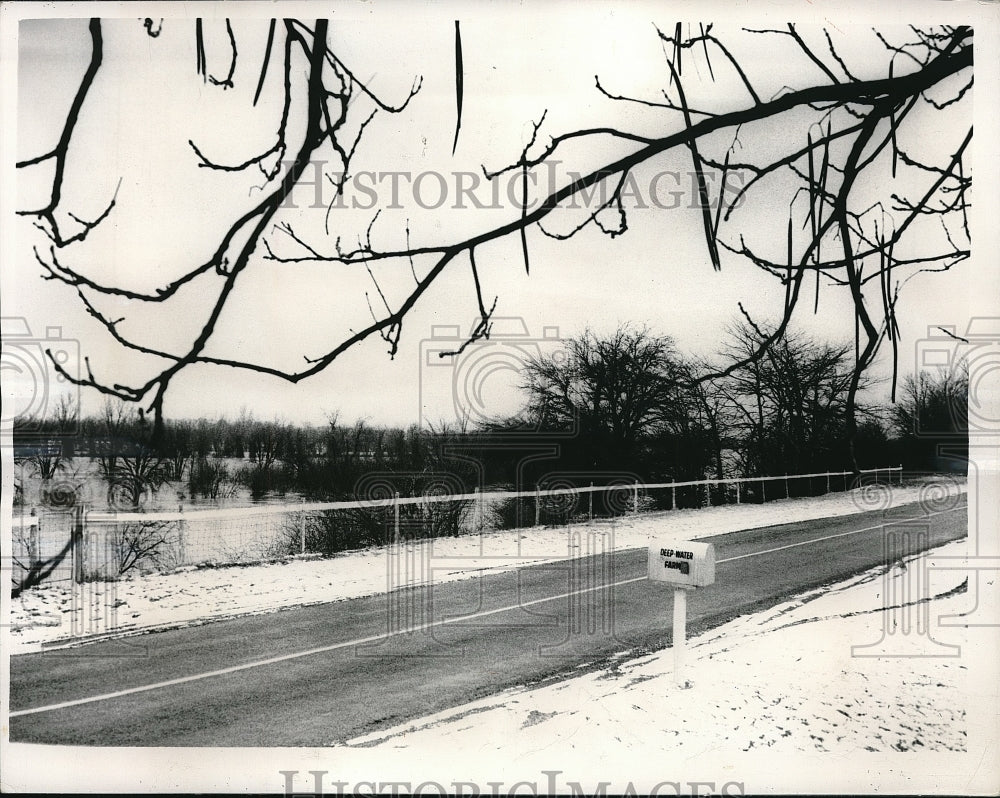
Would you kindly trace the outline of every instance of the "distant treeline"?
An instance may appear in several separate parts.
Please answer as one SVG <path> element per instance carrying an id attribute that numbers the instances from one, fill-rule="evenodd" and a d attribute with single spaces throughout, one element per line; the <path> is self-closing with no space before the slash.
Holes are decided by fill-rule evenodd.
<path id="1" fill-rule="evenodd" d="M 15 427 L 15 455 L 39 478 L 50 479 L 66 469 L 69 458 L 92 458 L 119 504 L 138 505 L 143 494 L 169 481 L 184 481 L 192 495 L 223 499 L 243 486 L 256 498 L 290 492 L 314 499 L 366 498 L 363 493 L 393 488 L 406 495 L 504 485 L 531 489 L 544 475 L 561 474 L 563 482 L 606 483 L 628 478 L 659 481 L 807 473 L 903 464 L 908 470 L 940 470 L 961 459 L 967 450 L 967 374 L 953 371 L 903 379 L 896 404 L 857 407 L 851 420 L 846 403 L 854 348 L 783 335 L 759 357 L 752 357 L 766 331 L 741 325 L 733 330 L 728 348 L 718 363 L 700 363 L 681 357 L 670 338 L 626 327 L 605 338 L 589 332 L 565 342 L 563 350 L 529 359 L 523 370 L 524 407 L 516 416 L 496 420 L 478 429 L 387 427 L 358 422 L 346 424 L 333 417 L 322 427 L 262 420 L 245 411 L 233 419 L 167 420 L 162 438 L 152 447 L 149 422 L 135 406 L 107 402 L 99 415 L 79 418 L 76 406 L 64 399 L 43 418 L 20 420 Z"/>

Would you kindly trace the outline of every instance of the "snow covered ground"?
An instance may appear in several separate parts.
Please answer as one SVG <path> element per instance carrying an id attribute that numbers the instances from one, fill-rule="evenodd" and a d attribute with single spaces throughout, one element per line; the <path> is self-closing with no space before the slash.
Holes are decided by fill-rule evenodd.
<path id="1" fill-rule="evenodd" d="M 967 657 L 959 656 L 965 630 L 937 628 L 938 617 L 969 610 L 963 573 L 933 571 L 930 594 L 924 601 L 887 610 L 887 596 L 901 596 L 914 569 L 925 567 L 927 556 L 963 556 L 966 542 L 962 539 L 885 569 L 881 567 L 753 615 L 743 616 L 689 641 L 686 672 L 692 686 L 684 690 L 674 684 L 672 648 L 629 661 L 627 653 L 609 666 L 542 687 L 514 689 L 348 743 L 384 751 L 389 758 L 402 751 L 448 751 L 453 762 L 473 757 L 515 764 L 519 773 L 538 775 L 562 752 L 573 750 L 615 774 L 614 763 L 640 750 L 645 757 L 693 758 L 707 753 L 766 752 L 965 751 L 967 736 Z M 883 628 L 895 631 L 880 648 Z M 936 641 L 917 632 L 930 627 Z M 931 625 L 916 626 L 920 612 Z M 910 656 L 874 657 L 888 652 Z"/>
<path id="2" fill-rule="evenodd" d="M 186 567 L 173 572 L 127 578 L 117 582 L 90 582 L 75 587 L 65 580 L 30 589 L 11 602 L 9 651 L 14 654 L 39 650 L 43 643 L 69 644 L 95 636 L 116 635 L 206 622 L 218 619 L 382 593 L 391 588 L 415 584 L 433 573 L 434 582 L 452 581 L 526 565 L 574 557 L 586 546 L 589 528 L 607 549 L 645 548 L 651 535 L 673 534 L 685 540 L 763 526 L 850 514 L 918 501 L 938 510 L 952 505 L 966 488 L 964 479 L 940 477 L 898 486 L 872 485 L 846 493 L 834 493 L 820 497 L 774 501 L 763 505 L 735 505 L 634 516 L 588 526 L 497 531 L 477 536 L 439 539 L 414 544 L 412 561 L 423 565 L 395 583 L 387 578 L 387 563 L 393 554 L 388 547 L 376 547 L 327 558 L 296 559 L 246 566 L 218 567 Z"/>

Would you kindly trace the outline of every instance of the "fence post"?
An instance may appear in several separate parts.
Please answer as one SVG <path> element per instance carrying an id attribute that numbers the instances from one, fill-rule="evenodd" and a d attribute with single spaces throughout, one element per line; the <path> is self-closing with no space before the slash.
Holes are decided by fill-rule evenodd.
<path id="1" fill-rule="evenodd" d="M 707 479 L 705 482 L 705 487 L 706 507 L 712 507 L 711 502 L 710 483 Z"/>
<path id="2" fill-rule="evenodd" d="M 899 466 L 899 484 L 901 487 L 903 480 L 903 466 L 902 462 Z"/>
<path id="3" fill-rule="evenodd" d="M 540 486 L 536 483 L 535 500 L 535 526 L 540 526 Z"/>
<path id="4" fill-rule="evenodd" d="M 473 526 L 477 535 L 481 534 L 482 530 L 482 523 L 481 500 L 479 496 L 479 488 L 478 485 L 473 487 L 473 492 L 475 496 L 473 508 Z"/>
<path id="5" fill-rule="evenodd" d="M 738 506 L 741 502 L 741 484 L 738 479 L 736 482 L 736 502 Z"/>
<path id="6" fill-rule="evenodd" d="M 589 508 L 588 512 L 589 518 L 589 522 L 592 523 L 593 521 L 593 501 L 594 491 L 592 490 L 588 493 L 589 499 Z M 591 489 L 595 486 L 592 480 L 590 484 Z"/>
<path id="7" fill-rule="evenodd" d="M 639 505 L 639 483 L 637 479 L 634 484 L 633 491 L 633 513 L 638 515 Z"/>
<path id="8" fill-rule="evenodd" d="M 830 472 L 826 472 L 826 492 L 828 495 L 831 491 L 830 490 Z"/>
<path id="9" fill-rule="evenodd" d="M 84 552 L 83 548 L 84 540 L 84 509 L 83 504 L 78 504 L 74 509 L 74 515 L 72 531 L 73 569 L 75 583 L 80 584 L 84 583 L 85 573 Z"/>
<path id="10" fill-rule="evenodd" d="M 761 491 L 761 503 L 766 503 L 767 499 L 766 498 L 766 481 L 762 478 L 760 479 Z"/>
<path id="11" fill-rule="evenodd" d="M 672 493 L 672 510 L 677 510 L 676 493 L 676 485 L 672 483 L 671 487 Z"/>
<path id="12" fill-rule="evenodd" d="M 30 511 L 30 517 L 35 521 L 29 528 L 29 567 L 33 567 L 41 561 L 40 552 L 40 520 L 36 514 L 36 510 L 33 506 Z"/>
<path id="13" fill-rule="evenodd" d="M 786 499 L 790 498 L 789 489 L 788 473 L 785 474 L 784 482 L 786 490 Z"/>
<path id="14" fill-rule="evenodd" d="M 299 525 L 300 541 L 300 554 L 305 554 L 306 550 L 306 515 L 305 510 L 301 510 L 300 513 Z M 305 503 L 304 497 L 300 497 L 301 504 Z"/>
<path id="15" fill-rule="evenodd" d="M 187 564 L 185 540 L 185 522 L 181 519 L 178 523 L 178 551 L 180 563 L 182 566 Z M 178 512 L 183 514 L 183 504 L 178 504 Z"/>
<path id="16" fill-rule="evenodd" d="M 393 542 L 398 545 L 400 532 L 400 511 L 399 500 L 400 496 L 399 491 L 395 491 L 393 504 L 394 510 L 394 535 Z"/>

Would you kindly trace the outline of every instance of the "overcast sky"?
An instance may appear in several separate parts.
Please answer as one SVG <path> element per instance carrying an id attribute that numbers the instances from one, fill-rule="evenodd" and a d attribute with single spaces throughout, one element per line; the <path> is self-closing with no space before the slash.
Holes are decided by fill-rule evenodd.
<path id="1" fill-rule="evenodd" d="M 423 87 L 401 115 L 378 114 L 366 129 L 353 163 L 358 180 L 344 208 L 309 207 L 315 188 L 306 185 L 279 217 L 319 251 L 333 251 L 335 238 L 355 243 L 379 210 L 371 241 L 382 248 L 403 247 L 408 223 L 413 244 L 441 243 L 494 226 L 518 214 L 503 182 L 498 201 L 484 184 L 460 196 L 488 169 L 512 163 L 544 111 L 543 136 L 601 124 L 652 136 L 680 129 L 676 114 L 608 100 L 595 89 L 595 74 L 611 92 L 656 99 L 669 78 L 653 22 L 671 31 L 677 13 L 634 6 L 612 12 L 591 7 L 569 16 L 560 4 L 500 13 L 443 7 L 417 14 L 385 4 L 339 8 L 331 23 L 331 43 L 343 62 L 387 102 L 402 100 L 418 75 Z M 477 312 L 468 260 L 456 261 L 407 318 L 395 360 L 377 336 L 345 353 L 326 372 L 294 386 L 264 375 L 206 366 L 188 368 L 169 388 L 166 410 L 173 417 L 236 415 L 244 405 L 258 417 L 322 423 L 328 413 L 390 425 L 454 419 L 452 392 L 456 378 L 474 410 L 488 415 L 514 410 L 516 372 L 502 333 L 528 331 L 522 351 L 556 347 L 549 337 L 578 335 L 587 326 L 604 333 L 627 321 L 673 337 L 682 351 L 705 357 L 720 351 L 741 300 L 760 322 L 776 318 L 784 292 L 778 282 L 725 252 L 720 273 L 711 268 L 689 179 L 690 156 L 681 148 L 635 173 L 640 206 L 628 210 L 628 232 L 614 240 L 591 227 L 565 242 L 528 232 L 532 272 L 526 276 L 517 237 L 476 252 L 487 300 L 497 295 L 495 341 L 469 350 L 468 361 L 445 365 L 425 357 L 436 331 L 469 331 Z M 252 103 L 267 24 L 240 19 L 235 26 L 240 52 L 232 91 L 205 84 L 195 70 L 193 21 L 167 18 L 158 37 L 148 38 L 139 19 L 105 24 L 105 62 L 83 110 L 62 203 L 79 218 L 94 218 L 118 191 L 115 211 L 80 248 L 73 263 L 94 278 L 148 292 L 203 261 L 232 220 L 260 197 L 261 173 L 221 174 L 199 169 L 188 140 L 219 161 L 238 162 L 267 147 L 278 111 L 278 70 L 271 74 L 256 108 Z M 294 369 L 370 321 L 365 293 L 378 311 L 380 300 L 364 267 L 327 264 L 280 264 L 255 258 L 231 299 L 208 352 Z M 55 325 L 89 357 L 96 376 L 111 381 L 135 381 L 149 370 L 124 355 L 83 311 L 74 290 L 42 279 L 31 248 L 46 243 L 29 219 L 8 217 L 3 275 L 3 316 L 25 316 L 36 339 Z M 85 20 L 22 21 L 18 46 L 17 159 L 51 149 L 90 52 Z M 947 274 L 924 274 L 908 283 L 900 299 L 901 372 L 911 372 L 916 344 L 933 324 L 966 328 L 978 268 L 975 257 Z M 195 281 L 173 308 L 102 307 L 142 343 L 169 348 L 189 340 L 212 286 Z M 769 96 L 784 85 L 803 86 L 811 65 L 731 26 L 738 56 Z M 846 291 L 822 285 L 817 315 L 802 301 L 796 327 L 831 341 L 852 341 L 854 323 Z M 869 21 L 847 17 L 828 23 L 853 71 L 867 78 L 886 63 Z M 971 102 L 948 114 L 925 115 L 924 139 L 953 152 L 971 121 Z M 585 171 L 632 148 L 600 144 L 566 149 L 559 170 Z M 765 243 L 784 240 L 784 217 L 764 207 L 760 218 L 747 218 L 727 236 L 734 243 L 743 229 Z M 736 83 L 722 69 L 714 87 L 695 57 L 686 67 L 704 81 L 704 94 L 731 108 L 745 102 Z M 455 120 L 454 23 L 460 18 L 464 60 L 464 109 L 458 147 L 452 156 Z M 52 174 L 43 166 L 19 176 L 16 201 L 21 208 L 38 207 Z M 224 75 L 229 60 L 224 25 L 206 22 L 208 71 Z M 374 270 L 390 305 L 413 284 L 408 265 Z M 907 35 L 898 15 L 881 21 L 888 39 Z M 276 251 L 300 253 L 288 237 L 269 233 Z M 361 97 L 352 108 L 356 127 L 372 106 Z M 573 227 L 572 215 L 553 217 L 552 230 Z M 384 173 L 405 174 L 396 195 Z M 84 411 L 98 407 L 98 396 L 84 392 Z M 657 209 L 649 193 L 655 184 L 660 202 L 680 207 Z M 889 373 L 885 357 L 875 372 Z M 781 23 L 760 17 L 761 27 Z"/>

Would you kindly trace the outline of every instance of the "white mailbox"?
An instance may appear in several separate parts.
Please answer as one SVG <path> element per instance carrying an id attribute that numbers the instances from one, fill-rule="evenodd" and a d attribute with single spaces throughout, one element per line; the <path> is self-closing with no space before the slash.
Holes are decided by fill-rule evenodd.
<path id="1" fill-rule="evenodd" d="M 684 587 L 701 587 L 713 584 L 715 580 L 715 556 L 713 544 L 690 541 L 679 541 L 675 539 L 652 540 L 648 553 L 648 573 L 649 579 Z"/>

